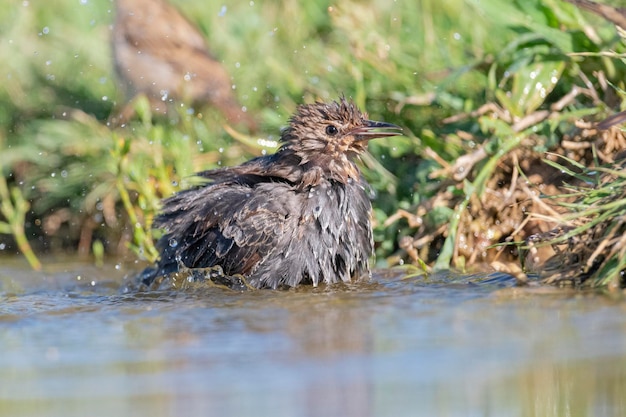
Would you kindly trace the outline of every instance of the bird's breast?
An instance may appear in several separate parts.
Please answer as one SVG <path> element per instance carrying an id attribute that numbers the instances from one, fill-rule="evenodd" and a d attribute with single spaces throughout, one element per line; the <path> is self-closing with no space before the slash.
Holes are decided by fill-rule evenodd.
<path id="1" fill-rule="evenodd" d="M 300 221 L 314 227 L 319 233 L 327 233 L 332 236 L 334 240 L 341 240 L 354 229 L 369 228 L 371 205 L 367 194 L 362 186 L 356 181 L 350 181 L 345 184 L 332 181 L 323 181 L 319 185 L 310 187 L 302 193 L 302 213 Z"/>

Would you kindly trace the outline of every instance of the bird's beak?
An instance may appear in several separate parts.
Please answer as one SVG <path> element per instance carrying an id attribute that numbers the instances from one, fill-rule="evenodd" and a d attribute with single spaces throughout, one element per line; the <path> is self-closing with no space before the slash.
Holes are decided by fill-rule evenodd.
<path id="1" fill-rule="evenodd" d="M 351 133 L 357 141 L 363 141 L 378 138 L 402 135 L 402 128 L 396 125 L 390 123 L 365 120 L 363 125 L 352 130 Z"/>

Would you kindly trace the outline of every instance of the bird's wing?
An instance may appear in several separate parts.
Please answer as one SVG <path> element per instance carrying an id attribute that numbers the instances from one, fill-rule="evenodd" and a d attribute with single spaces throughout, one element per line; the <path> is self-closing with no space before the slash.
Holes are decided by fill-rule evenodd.
<path id="1" fill-rule="evenodd" d="M 252 186 L 229 183 L 210 184 L 200 189 L 184 191 L 165 201 L 164 209 L 155 222 L 156 226 L 166 227 L 167 232 L 158 242 L 163 254 L 160 263 L 161 270 L 180 259 L 188 268 L 201 268 L 219 265 L 227 275 L 246 274 L 275 249 L 276 243 L 289 226 L 290 208 L 288 198 L 290 186 L 286 184 L 268 183 Z"/>

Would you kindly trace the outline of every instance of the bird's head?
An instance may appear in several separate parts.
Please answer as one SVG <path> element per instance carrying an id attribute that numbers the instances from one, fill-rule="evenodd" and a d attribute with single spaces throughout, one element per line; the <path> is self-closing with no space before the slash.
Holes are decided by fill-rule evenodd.
<path id="1" fill-rule="evenodd" d="M 318 102 L 299 106 L 296 112 L 290 120 L 289 125 L 282 133 L 281 139 L 284 143 L 283 148 L 289 149 L 300 157 L 302 165 L 307 165 L 317 168 L 321 168 L 326 175 L 340 179 L 355 178 L 358 174 L 352 162 L 353 158 L 364 152 L 370 139 L 400 135 L 402 134 L 401 128 L 393 124 L 368 120 L 366 113 L 362 113 L 353 102 L 349 101 L 342 97 L 339 101 L 327 103 Z"/>

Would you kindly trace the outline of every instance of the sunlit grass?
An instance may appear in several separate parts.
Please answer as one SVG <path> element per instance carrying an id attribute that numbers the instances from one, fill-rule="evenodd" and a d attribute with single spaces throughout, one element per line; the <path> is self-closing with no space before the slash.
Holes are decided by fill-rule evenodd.
<path id="1" fill-rule="evenodd" d="M 370 149 L 374 157 L 364 161 L 364 174 L 379 194 L 374 202 L 378 262 L 402 259 L 443 268 L 467 265 L 484 259 L 460 250 L 464 239 L 492 236 L 485 246 L 505 239 L 515 225 L 491 235 L 493 223 L 478 220 L 499 188 L 516 183 L 502 165 L 514 165 L 513 152 L 524 158 L 558 148 L 562 138 L 576 136 L 575 120 L 601 113 L 618 104 L 625 85 L 624 47 L 612 26 L 561 1 L 450 0 L 339 2 L 319 1 L 249 2 L 224 3 L 172 0 L 205 34 L 211 49 L 231 74 L 234 90 L 241 103 L 261 122 L 261 133 L 250 137 L 225 126 L 219 114 L 209 110 L 200 115 L 183 107 L 173 120 L 153 118 L 140 99 L 136 104 L 138 117 L 123 129 L 107 126 L 107 118 L 127 100 L 116 85 L 109 38 L 114 14 L 113 2 L 66 0 L 18 2 L 0 0 L 4 12 L 0 17 L 0 60 L 0 137 L 0 166 L 8 188 L 22 195 L 30 207 L 23 215 L 24 235 L 38 251 L 58 247 L 85 252 L 120 254 L 127 247 L 150 261 L 157 255 L 152 244 L 151 222 L 161 198 L 189 185 L 193 172 L 239 162 L 274 148 L 262 146 L 278 139 L 279 131 L 298 103 L 347 95 L 370 113 L 370 117 L 403 125 L 407 136 L 372 142 Z M 609 58 L 601 52 L 610 50 L 617 54 Z M 577 157 L 592 162 L 580 152 Z"/>

